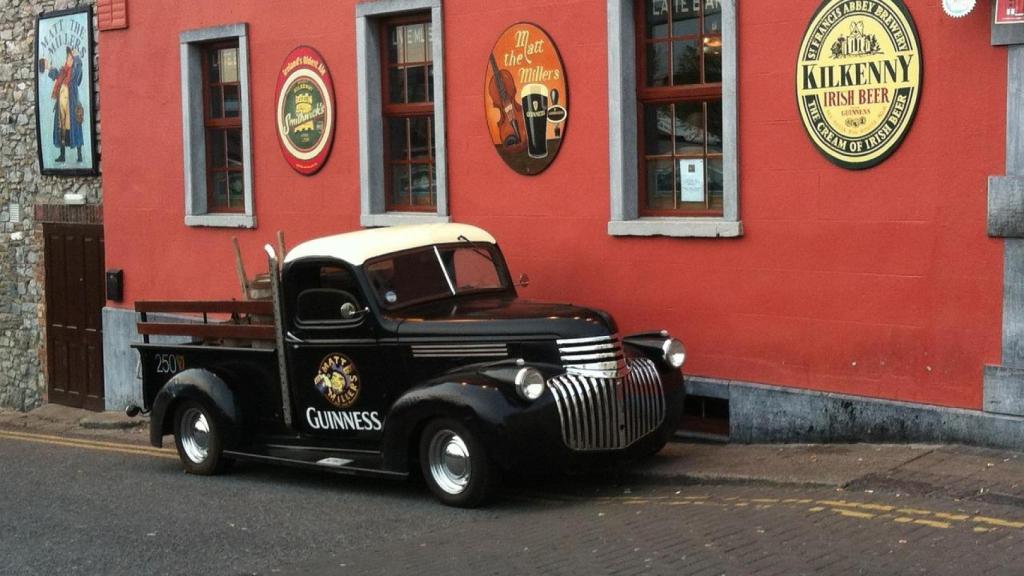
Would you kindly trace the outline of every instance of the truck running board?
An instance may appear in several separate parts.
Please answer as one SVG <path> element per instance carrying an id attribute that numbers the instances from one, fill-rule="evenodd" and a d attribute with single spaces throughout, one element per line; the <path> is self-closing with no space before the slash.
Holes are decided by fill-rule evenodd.
<path id="1" fill-rule="evenodd" d="M 334 451 L 326 451 L 303 449 L 289 450 L 291 449 L 270 449 L 265 452 L 259 451 L 246 452 L 236 451 L 224 451 L 225 456 L 245 461 L 261 462 L 271 464 L 318 470 L 345 475 L 396 479 L 401 480 L 408 477 L 408 473 L 391 471 L 380 468 L 379 458 L 342 458 Z"/>

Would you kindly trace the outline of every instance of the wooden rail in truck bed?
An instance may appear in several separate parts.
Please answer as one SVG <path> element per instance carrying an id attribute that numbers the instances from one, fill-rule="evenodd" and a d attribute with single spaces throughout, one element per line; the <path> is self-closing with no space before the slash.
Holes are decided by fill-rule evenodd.
<path id="1" fill-rule="evenodd" d="M 140 301 L 135 303 L 135 311 L 141 315 L 137 324 L 138 333 L 142 335 L 145 343 L 149 344 L 149 336 L 155 335 L 168 336 L 185 336 L 208 339 L 276 340 L 276 328 L 273 322 L 273 303 L 269 300 L 239 301 Z M 170 314 L 183 314 L 195 317 L 196 322 L 149 322 L 147 317 L 149 313 Z M 231 319 L 210 323 L 209 314 L 229 314 Z M 198 322 L 200 314 L 202 322 Z"/>

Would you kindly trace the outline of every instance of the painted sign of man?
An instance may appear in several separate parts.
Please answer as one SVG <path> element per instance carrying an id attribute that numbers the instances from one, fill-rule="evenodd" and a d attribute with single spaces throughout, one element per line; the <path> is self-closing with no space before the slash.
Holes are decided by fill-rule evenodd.
<path id="1" fill-rule="evenodd" d="M 40 73 L 45 73 L 54 83 L 50 96 L 54 102 L 53 131 L 53 145 L 60 148 L 60 154 L 54 162 L 65 162 L 66 147 L 77 149 L 77 161 L 82 163 L 82 154 L 83 138 L 82 125 L 84 118 L 84 111 L 80 103 L 79 90 L 83 75 L 82 61 L 76 50 L 68 46 L 65 61 L 60 68 L 53 66 L 45 58 L 40 60 Z"/>

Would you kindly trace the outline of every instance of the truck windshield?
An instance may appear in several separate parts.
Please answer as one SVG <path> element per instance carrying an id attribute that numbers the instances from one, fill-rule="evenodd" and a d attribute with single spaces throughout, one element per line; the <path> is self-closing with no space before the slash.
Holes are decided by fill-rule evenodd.
<path id="1" fill-rule="evenodd" d="M 422 302 L 471 293 L 503 290 L 507 287 L 500 258 L 492 246 L 487 244 L 462 244 L 451 246 L 432 246 L 388 256 L 369 262 L 365 269 L 379 302 L 388 310 Z"/>

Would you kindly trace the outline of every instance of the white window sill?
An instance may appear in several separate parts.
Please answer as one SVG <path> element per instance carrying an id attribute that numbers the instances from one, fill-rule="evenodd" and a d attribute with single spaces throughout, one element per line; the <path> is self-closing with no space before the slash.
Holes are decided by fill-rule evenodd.
<path id="1" fill-rule="evenodd" d="M 369 228 L 374 227 L 384 227 L 407 224 L 450 223 L 450 217 L 445 215 L 440 215 L 432 213 L 398 212 L 391 212 L 380 214 L 362 214 L 360 220 L 361 226 Z"/>
<path id="2" fill-rule="evenodd" d="M 743 233 L 742 221 L 730 221 L 714 218 L 640 218 L 635 220 L 617 221 L 609 221 L 608 226 L 608 234 L 614 236 L 658 236 L 708 238 L 728 238 L 741 237 Z"/>
<path id="3" fill-rule="evenodd" d="M 204 214 L 200 215 L 185 215 L 185 225 L 193 227 L 213 227 L 236 228 L 256 228 L 255 218 L 251 215 L 239 214 Z"/>

